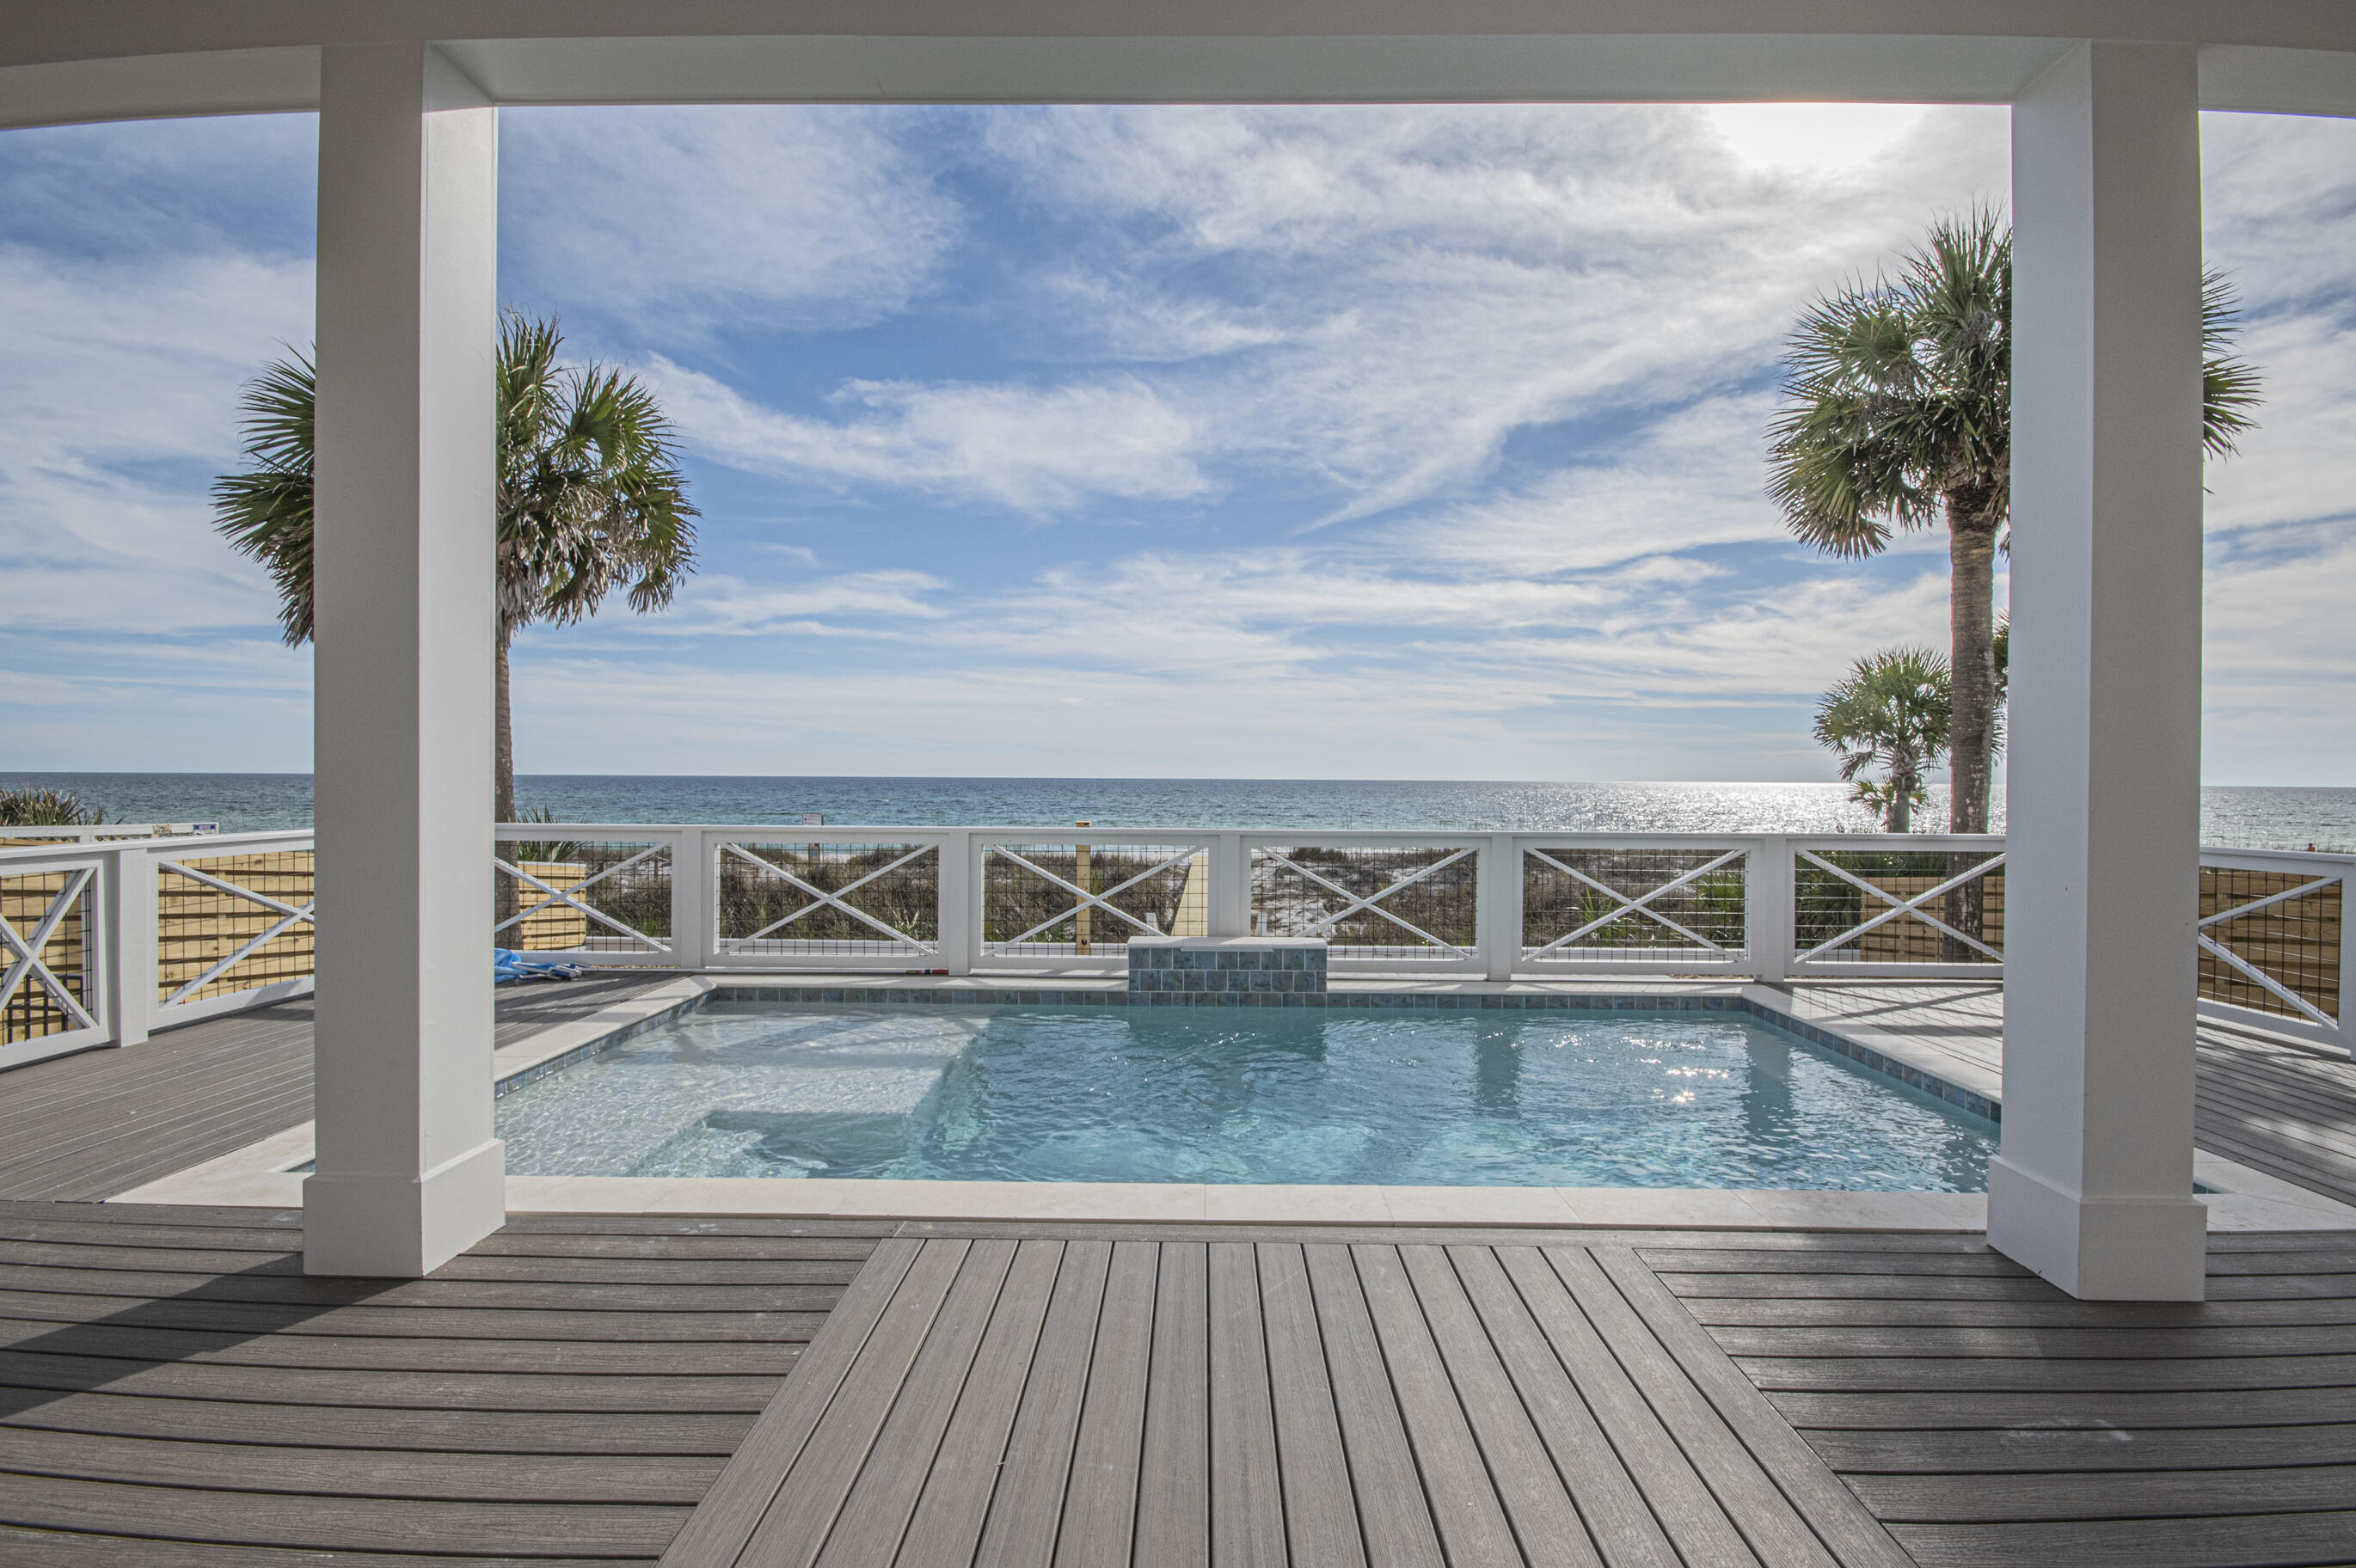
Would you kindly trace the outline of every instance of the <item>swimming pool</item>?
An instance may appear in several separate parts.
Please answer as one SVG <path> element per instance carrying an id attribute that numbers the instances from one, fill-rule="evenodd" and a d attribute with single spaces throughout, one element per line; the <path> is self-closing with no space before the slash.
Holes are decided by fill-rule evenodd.
<path id="1" fill-rule="evenodd" d="M 527 1175 L 804 1177 L 991 1180 L 1794 1189 L 1978 1192 L 1997 1142 L 1995 1125 L 1742 1015 L 1691 1012 L 1333 1012 L 1232 1008 L 887 1008 L 720 1001 L 501 1096 L 497 1115 L 510 1173 Z"/>

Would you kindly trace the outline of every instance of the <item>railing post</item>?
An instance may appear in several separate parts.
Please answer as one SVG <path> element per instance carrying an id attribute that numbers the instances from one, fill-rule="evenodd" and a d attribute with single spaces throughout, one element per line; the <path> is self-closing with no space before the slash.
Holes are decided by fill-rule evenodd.
<path id="1" fill-rule="evenodd" d="M 1476 944 L 1487 980 L 1510 981 L 1518 965 L 1523 937 L 1523 880 L 1520 850 L 1514 834 L 1492 834 L 1476 852 Z"/>
<path id="2" fill-rule="evenodd" d="M 1239 833 L 1219 834 L 1210 852 L 1207 920 L 1208 934 L 1215 938 L 1234 938 L 1250 935 L 1250 864 L 1248 846 Z"/>
<path id="3" fill-rule="evenodd" d="M 2351 982 L 2356 982 L 2356 920 L 2351 920 L 2356 912 L 2351 906 L 2350 868 L 2342 865 L 2339 885 L 2341 941 L 2338 984 L 2332 1013 L 2341 1041 L 2352 1057 L 2356 1057 L 2356 1035 L 2351 1035 L 2349 1025 L 2348 993 Z"/>
<path id="4" fill-rule="evenodd" d="M 937 843 L 937 956 L 951 976 L 971 975 L 979 949 L 979 884 L 976 859 L 979 848 L 970 831 L 956 831 L 943 835 Z"/>
<path id="5" fill-rule="evenodd" d="M 1795 880 L 1793 848 L 1787 837 L 1770 836 L 1753 840 L 1747 860 L 1745 898 L 1746 944 L 1755 976 L 1761 982 L 1779 982 L 1788 977 L 1790 962 L 1796 952 L 1795 911 Z"/>
<path id="6" fill-rule="evenodd" d="M 716 949 L 717 901 L 713 874 L 714 848 L 704 828 L 682 826 L 671 846 L 671 954 L 677 966 L 696 971 L 709 966 Z"/>
<path id="7" fill-rule="evenodd" d="M 157 999 L 156 863 L 144 846 L 127 845 L 109 854 L 101 890 L 105 910 L 103 920 L 106 1020 L 116 1046 L 131 1046 L 147 1040 Z"/>

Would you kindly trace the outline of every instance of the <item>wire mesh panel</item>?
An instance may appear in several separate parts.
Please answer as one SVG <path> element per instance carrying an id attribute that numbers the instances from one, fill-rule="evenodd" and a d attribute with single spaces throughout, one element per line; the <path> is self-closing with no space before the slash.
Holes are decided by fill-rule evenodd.
<path id="1" fill-rule="evenodd" d="M 1947 849 L 1800 849 L 1794 862 L 1795 964 L 1826 965 L 2001 965 L 2004 933 L 2004 876 L 2001 851 L 1994 848 Z"/>
<path id="2" fill-rule="evenodd" d="M 2336 1025 L 2340 1019 L 2344 882 L 2340 872 L 2322 877 L 2300 870 L 2266 870 L 2202 866 L 2200 876 L 2199 997 L 2274 1015 Z"/>
<path id="3" fill-rule="evenodd" d="M 530 952 L 627 955 L 668 953 L 671 928 L 671 848 L 664 843 L 518 838 L 498 841 L 493 878 L 494 945 Z"/>
<path id="4" fill-rule="evenodd" d="M 989 955 L 1075 958 L 1124 956 L 1132 935 L 1200 935 L 1207 932 L 1207 855 L 1202 845 L 1066 843 L 989 844 L 982 861 L 982 952 Z"/>
<path id="5" fill-rule="evenodd" d="M 721 954 L 770 956 L 928 955 L 938 951 L 939 847 L 903 843 L 764 843 L 732 841 L 718 846 L 718 950 Z"/>
<path id="6" fill-rule="evenodd" d="M 314 851 L 304 848 L 159 860 L 156 865 L 156 1001 L 163 1006 L 187 1004 L 306 977 L 315 974 Z"/>
<path id="7" fill-rule="evenodd" d="M 1533 962 L 1596 962 L 1636 965 L 1731 966 L 1747 958 L 1747 851 L 1740 848 L 1606 848 L 1537 847 L 1524 850 L 1522 958 Z"/>
<path id="8" fill-rule="evenodd" d="M 92 868 L 77 867 L 0 876 L 0 1045 L 11 1045 L 96 1028 L 95 903 L 96 880 Z"/>
<path id="9" fill-rule="evenodd" d="M 1478 850 L 1468 847 L 1401 847 L 1294 845 L 1252 848 L 1250 902 L 1252 930 L 1256 934 L 1326 939 L 1333 960 L 1470 959 L 1476 955 Z"/>

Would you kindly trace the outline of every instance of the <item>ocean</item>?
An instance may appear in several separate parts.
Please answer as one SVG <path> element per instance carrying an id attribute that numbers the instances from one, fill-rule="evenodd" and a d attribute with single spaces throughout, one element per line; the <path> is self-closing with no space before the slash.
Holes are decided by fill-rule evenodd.
<path id="1" fill-rule="evenodd" d="M 1098 827 L 1644 832 L 1871 832 L 1873 821 L 1839 784 L 1570 783 L 1408 781 L 519 775 L 519 804 L 574 822 L 796 823 L 814 813 L 830 824 L 1055 826 L 1087 820 Z M 312 787 L 309 774 L 4 773 L 0 786 L 65 789 L 113 819 L 136 822 L 219 821 L 226 831 L 309 826 Z M 2356 851 L 2356 788 L 2209 787 L 2202 791 L 2202 843 L 2213 846 Z M 1942 825 L 1945 803 L 1935 794 L 1921 820 Z"/>

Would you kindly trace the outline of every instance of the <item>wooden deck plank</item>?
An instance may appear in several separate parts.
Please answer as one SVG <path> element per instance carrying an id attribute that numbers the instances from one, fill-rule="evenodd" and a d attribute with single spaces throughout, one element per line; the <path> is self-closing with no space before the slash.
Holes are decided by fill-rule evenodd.
<path id="1" fill-rule="evenodd" d="M 1590 1409 L 1552 1350 L 1491 1249 L 1462 1243 L 1447 1250 L 1504 1369 L 1570 1495 L 1598 1552 L 1612 1568 L 1676 1568 L 1679 1557 Z"/>
<path id="2" fill-rule="evenodd" d="M 165 1399 L 105 1392 L 42 1396 L 21 1406 L 0 1395 L 0 1427 L 236 1444 L 293 1444 L 313 1448 L 364 1447 L 491 1454 L 674 1454 L 725 1456 L 734 1452 L 755 1421 L 754 1413 L 530 1413 L 293 1406 L 253 1401 Z"/>
<path id="3" fill-rule="evenodd" d="M 1220 1568 L 1281 1568 L 1286 1560 L 1284 1491 L 1278 1452 L 1276 1420 L 1257 1249 L 1248 1243 L 1206 1243 L 1208 1300 L 1210 1561 Z M 1355 1538 L 1355 1519 L 1347 1531 Z"/>
<path id="4" fill-rule="evenodd" d="M 1209 1283 L 1206 1243 L 1180 1242 L 1161 1246 L 1131 1562 L 1139 1568 L 1196 1568 L 1210 1559 L 1213 1503 L 1211 1463 Z"/>
<path id="5" fill-rule="evenodd" d="M 1446 1562 L 1431 1509 L 1422 1486 L 1395 1391 L 1387 1373 L 1378 1339 L 1347 1247 L 1320 1243 L 1302 1249 L 1360 1519 L 1363 1544 L 1371 1568 L 1438 1568 Z"/>
<path id="6" fill-rule="evenodd" d="M 1047 1311 L 1008 1442 L 1005 1464 L 992 1492 L 974 1568 L 1029 1568 L 1049 1562 L 1055 1548 L 1087 1388 L 1092 1376 L 1096 1335 L 1108 1278 L 1114 1243 L 1081 1238 L 1065 1243 Z"/>
<path id="7" fill-rule="evenodd" d="M 1531 1564 L 1594 1565 L 1603 1562 L 1571 1497 L 1445 1252 L 1438 1247 L 1411 1246 L 1387 1252 L 1398 1258 L 1464 1418 L 1525 1561 Z"/>
<path id="8" fill-rule="evenodd" d="M 789 1373 L 801 1347 L 796 1340 L 769 1339 L 726 1342 L 586 1343 L 552 1339 L 374 1338 L 153 1328 L 101 1322 L 64 1326 L 0 1320 L 0 1351 L 230 1367 L 354 1371 L 413 1371 L 469 1373 L 742 1375 L 780 1380 Z"/>
<path id="9" fill-rule="evenodd" d="M 569 1556 L 643 1558 L 659 1550 L 689 1514 L 685 1508 L 637 1505 L 425 1502 L 347 1497 L 305 1497 L 0 1475 L 0 1525 L 315 1551 L 389 1550 L 485 1556 Z"/>
<path id="10" fill-rule="evenodd" d="M 2218 1564 L 2345 1563 L 2356 1560 L 2356 1510 L 2298 1515 L 2265 1514 L 2237 1517 L 2157 1520 L 1966 1525 L 1899 1525 L 1892 1531 L 1922 1568 L 2048 1568 L 2066 1563 L 2072 1568 L 2215 1568 Z"/>
<path id="11" fill-rule="evenodd" d="M 2179 1519 L 2188 1516 L 2319 1512 L 2342 1509 L 2356 1498 L 2356 1466 L 2311 1465 L 2299 1467 L 2181 1471 L 2154 1470 L 2107 1477 L 2094 1486 L 2083 1474 L 2015 1475 L 1997 1488 L 1978 1476 L 1856 1476 L 1850 1485 L 1878 1516 L 1893 1523 Z"/>
<path id="12" fill-rule="evenodd" d="M 1905 1559 L 1887 1531 L 1762 1397 L 1656 1276 L 1642 1266 L 1629 1248 L 1585 1248 L 1585 1256 L 1618 1288 L 1620 1295 L 1699 1394 L 1844 1568 L 1905 1568 Z M 1572 1250 L 1566 1248 L 1549 1252 L 1560 1274 Z"/>
<path id="13" fill-rule="evenodd" d="M 316 1494 L 434 1500 L 496 1502 L 525 1498 L 542 1502 L 664 1504 L 691 1507 L 701 1500 L 723 1465 L 717 1456 L 543 1456 L 408 1451 L 121 1437 L 0 1427 L 0 1472 L 244 1492 Z"/>
<path id="14" fill-rule="evenodd" d="M 1097 1564 L 1129 1562 L 1133 1541 L 1161 1247 L 1152 1242 L 1116 1242 L 1096 1328 L 1094 1347 L 1054 1559 L 1058 1568 L 1093 1568 Z"/>
<path id="15" fill-rule="evenodd" d="M 1270 1387 L 1270 1403 L 1290 1562 L 1297 1568 L 1364 1568 L 1367 1561 L 1348 1460 L 1302 1248 L 1296 1244 L 1266 1241 L 1254 1244 Z"/>
<path id="16" fill-rule="evenodd" d="M 969 1563 L 976 1554 L 993 1495 L 1009 1456 L 1008 1445 L 1057 1281 L 1064 1248 L 1061 1243 L 1033 1239 L 1017 1243 L 1012 1264 L 900 1547 L 897 1560 L 913 1567 L 943 1563 Z"/>
<path id="17" fill-rule="evenodd" d="M 1397 1248 L 1371 1243 L 1350 1250 L 1363 1293 L 1443 1547 L 1451 1563 L 1513 1563 L 1522 1555 L 1496 1488 Z M 1583 1541 L 1584 1531 L 1574 1522 L 1575 1534 Z"/>
<path id="18" fill-rule="evenodd" d="M 1687 1563 L 1749 1563 L 1758 1561 L 1740 1531 L 1729 1520 L 1718 1499 L 1561 1281 L 1535 1247 L 1497 1248 L 1496 1256 L 1544 1337 L 1608 1437 L 1619 1461 L 1651 1504 L 1655 1517 Z"/>
<path id="19" fill-rule="evenodd" d="M 926 1249 L 915 1242 L 883 1243 L 774 1401 L 766 1408 L 699 1509 L 664 1552 L 663 1563 L 675 1568 L 722 1568 L 734 1563 L 860 1359 L 871 1335 L 884 1319 Z M 944 1292 L 957 1256 L 946 1250 L 937 1257 L 903 1317 L 926 1310 L 920 1304 Z"/>
<path id="20" fill-rule="evenodd" d="M 1836 1560 L 1791 1502 L 1666 1349 L 1656 1340 L 1643 1317 L 1624 1297 L 1588 1247 L 1558 1246 L 1544 1249 L 1544 1255 L 1584 1314 L 1602 1336 L 1738 1528 L 1763 1561 L 1778 1564 L 1830 1563 Z"/>
<path id="21" fill-rule="evenodd" d="M 755 1562 L 790 1566 L 812 1561 L 828 1568 L 887 1568 L 894 1561 L 998 1303 L 1018 1244 L 1009 1240 L 973 1243 L 947 1299 L 841 1506 L 837 1526 L 818 1547 L 798 1553 L 772 1544 L 771 1521 L 786 1521 L 796 1501 L 789 1484 L 746 1547 L 746 1556 Z"/>

